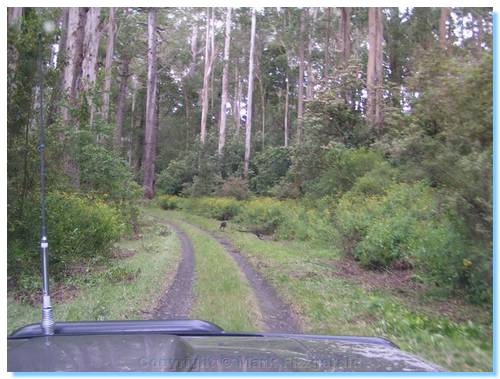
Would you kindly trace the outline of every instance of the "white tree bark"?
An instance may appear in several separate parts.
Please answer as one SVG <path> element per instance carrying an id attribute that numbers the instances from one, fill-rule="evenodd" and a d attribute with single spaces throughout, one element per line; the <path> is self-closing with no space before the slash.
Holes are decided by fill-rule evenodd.
<path id="1" fill-rule="evenodd" d="M 313 97 L 315 83 L 315 79 L 313 71 L 313 65 L 312 58 L 314 39 L 314 26 L 317 20 L 317 16 L 318 8 L 313 8 L 312 21 L 309 26 L 308 41 L 308 51 L 307 74 L 307 85 L 306 98 L 310 101 Z"/>
<path id="2" fill-rule="evenodd" d="M 448 18 L 449 12 L 449 8 L 445 7 L 442 7 L 441 10 L 440 14 L 439 33 L 439 38 L 440 48 L 444 50 L 446 49 L 446 32 L 447 34 L 446 22 Z"/>
<path id="3" fill-rule="evenodd" d="M 202 94 L 202 112 L 200 130 L 200 140 L 201 144 L 204 144 L 206 139 L 207 120 L 208 114 L 209 86 L 209 82 L 212 69 L 213 60 L 215 55 L 214 48 L 214 44 L 212 36 L 213 32 L 213 24 L 212 19 L 213 15 L 210 14 L 210 8 L 207 8 L 207 14 L 205 44 L 205 51 L 204 74 Z"/>
<path id="4" fill-rule="evenodd" d="M 100 33 L 98 29 L 99 23 L 100 8 L 93 7 L 89 9 L 87 16 L 85 27 L 83 47 L 82 78 L 82 88 L 86 90 L 92 89 L 96 80 L 96 69 L 98 49 L 99 45 Z"/>
<path id="5" fill-rule="evenodd" d="M 382 103 L 383 59 L 383 51 L 382 47 L 383 37 L 383 28 L 382 13 L 380 8 L 369 8 L 368 12 L 369 32 L 369 36 L 368 40 L 369 46 L 369 51 L 367 69 L 367 105 L 366 116 L 370 123 L 375 127 L 382 128 L 383 120 Z"/>
<path id="6" fill-rule="evenodd" d="M 86 20 L 83 47 L 82 75 L 81 80 L 81 90 L 86 92 L 90 108 L 90 124 L 93 124 L 93 121 L 95 113 L 95 105 L 93 99 L 93 92 L 95 85 L 97 75 L 96 71 L 97 65 L 97 60 L 100 36 L 99 25 L 99 18 L 101 9 L 97 7 L 89 8 Z"/>
<path id="7" fill-rule="evenodd" d="M 235 66 L 235 88 L 233 106 L 233 111 L 234 123 L 236 135 L 239 135 L 241 121 L 240 106 L 241 94 L 242 96 L 241 81 L 239 75 L 238 64 L 239 66 L 239 59 L 237 59 Z"/>
<path id="8" fill-rule="evenodd" d="M 86 21 L 87 13 L 83 8 L 77 8 L 69 7 L 66 39 L 65 50 L 63 55 L 65 62 L 63 72 L 62 89 L 65 97 L 69 104 L 63 107 L 62 112 L 62 118 L 65 123 L 69 123 L 69 108 L 76 96 L 76 92 L 77 82 L 80 76 L 81 70 L 81 61 L 83 53 L 83 47 L 84 29 Z"/>
<path id="9" fill-rule="evenodd" d="M 228 83 L 229 61 L 230 42 L 231 24 L 231 9 L 232 8 L 228 7 L 226 17 L 225 43 L 224 52 L 224 63 L 222 79 L 221 109 L 220 110 L 219 137 L 218 153 L 221 158 L 222 156 L 225 143 L 226 119 L 226 106 L 228 94 Z"/>
<path id="10" fill-rule="evenodd" d="M 299 44 L 299 69 L 298 92 L 297 119 L 297 143 L 301 145 L 303 138 L 303 111 L 304 107 L 303 103 L 304 81 L 304 45 L 305 23 L 305 9 L 302 9 L 300 19 Z"/>
<path id="11" fill-rule="evenodd" d="M 255 40 L 256 18 L 256 12 L 255 8 L 252 8 L 251 40 L 250 43 L 249 70 L 248 83 L 247 104 L 246 111 L 247 115 L 246 122 L 245 147 L 244 164 L 244 178 L 247 178 L 249 169 L 251 150 L 251 138 L 252 116 L 252 103 L 253 93 L 254 71 L 254 54 Z"/>
<path id="12" fill-rule="evenodd" d="M 288 127 L 288 118 L 289 98 L 289 93 L 290 89 L 288 77 L 286 77 L 286 84 L 285 99 L 284 120 L 284 147 L 288 147 L 289 144 L 288 139 L 289 134 Z"/>
<path id="13" fill-rule="evenodd" d="M 21 15 L 22 17 L 23 8 L 21 7 L 11 7 L 13 8 L 8 8 L 8 26 L 11 27 L 19 27 L 20 23 Z"/>
<path id="14" fill-rule="evenodd" d="M 147 87 L 146 110 L 146 119 L 144 145 L 144 163 L 143 161 L 144 175 L 143 181 L 144 197 L 151 199 L 154 195 L 154 182 L 156 139 L 156 118 L 157 114 L 156 110 L 157 88 L 156 77 L 157 57 L 156 26 L 156 12 L 155 8 L 150 8 L 148 18 L 148 64 Z"/>
<path id="15" fill-rule="evenodd" d="M 109 106 L 111 85 L 112 75 L 111 68 L 112 70 L 112 63 L 114 52 L 115 23 L 115 8 L 111 7 L 109 10 L 109 16 L 107 30 L 108 34 L 104 73 L 105 78 L 104 80 L 102 112 L 103 121 L 107 122 L 109 118 Z"/>

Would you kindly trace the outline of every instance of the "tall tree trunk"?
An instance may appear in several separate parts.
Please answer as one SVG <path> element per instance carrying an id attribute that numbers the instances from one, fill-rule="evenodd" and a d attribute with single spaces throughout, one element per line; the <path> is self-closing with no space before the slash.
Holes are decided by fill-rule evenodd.
<path id="1" fill-rule="evenodd" d="M 350 58 L 351 52 L 351 35 L 350 37 L 351 29 L 351 7 L 341 7 L 341 24 L 340 29 L 342 44 L 342 59 L 344 64 L 347 64 Z"/>
<path id="2" fill-rule="evenodd" d="M 69 106 L 73 106 L 76 98 L 76 87 L 81 74 L 81 67 L 83 56 L 83 45 L 85 25 L 88 11 L 86 8 L 76 8 L 70 7 L 68 11 L 67 36 L 64 55 L 65 63 L 63 74 L 62 88 L 68 103 L 68 106 L 63 107 L 62 114 L 64 123 L 69 123 Z"/>
<path id="3" fill-rule="evenodd" d="M 210 102 L 211 120 L 215 119 L 214 118 L 214 111 L 215 113 L 214 104 L 214 75 L 212 75 L 212 69 L 213 63 L 215 56 L 215 14 L 214 16 L 215 11 L 212 7 L 211 29 L 211 39 L 210 37 L 211 55 L 210 66 L 211 70 L 210 79 Z"/>
<path id="4" fill-rule="evenodd" d="M 212 27 L 214 23 L 210 19 L 214 16 L 210 14 L 210 8 L 207 8 L 207 14 L 205 44 L 205 52 L 204 73 L 202 95 L 202 110 L 200 130 L 200 140 L 201 144 L 204 144 L 206 139 L 206 133 L 208 112 L 209 88 L 209 83 L 212 67 L 212 58 L 215 52 L 211 51 L 212 40 L 211 36 L 213 32 Z"/>
<path id="5" fill-rule="evenodd" d="M 238 67 L 239 63 L 239 59 L 237 57 L 237 61 L 235 65 L 235 89 L 233 107 L 234 126 L 235 126 L 236 135 L 239 135 L 241 121 L 240 106 L 240 102 L 242 93 L 241 86 L 241 80 L 240 80 Z"/>
<path id="6" fill-rule="evenodd" d="M 61 35 L 59 41 L 59 50 L 57 56 L 57 63 L 56 68 L 58 72 L 58 80 L 57 85 L 54 86 L 52 90 L 47 113 L 47 125 L 54 124 L 56 116 L 60 111 L 58 104 L 61 94 L 64 90 L 63 86 L 64 78 L 64 69 L 66 58 L 65 58 L 67 38 L 68 26 L 69 8 L 63 8 L 61 12 L 59 23 L 61 26 Z"/>
<path id="7" fill-rule="evenodd" d="M 449 10 L 450 9 L 446 7 L 442 7 L 441 10 L 440 14 L 439 33 L 439 40 L 440 48 L 444 50 L 446 49 L 446 37 L 447 33 L 446 22 L 448 18 Z"/>
<path id="8" fill-rule="evenodd" d="M 101 9 L 97 7 L 89 8 L 85 26 L 85 32 L 83 46 L 83 50 L 82 73 L 80 89 L 84 91 L 89 101 L 90 115 L 90 123 L 92 126 L 95 113 L 95 105 L 93 100 L 95 84 L 97 76 L 97 61 L 100 35 L 99 26 L 99 18 Z"/>
<path id="9" fill-rule="evenodd" d="M 186 76 L 182 79 L 182 87 L 184 100 L 185 112 L 186 141 L 186 150 L 189 145 L 190 134 L 191 120 L 191 103 L 192 103 L 188 89 L 189 85 L 188 84 L 194 73 L 196 68 L 197 59 L 198 51 L 198 25 L 195 24 L 192 31 L 190 40 L 191 60 Z"/>
<path id="10" fill-rule="evenodd" d="M 132 88 L 132 100 L 130 118 L 130 123 L 129 144 L 129 148 L 128 157 L 129 167 L 133 167 L 134 141 L 135 122 L 136 106 L 136 98 L 137 86 L 135 80 L 132 80 L 131 86 Z"/>
<path id="11" fill-rule="evenodd" d="M 119 74 L 120 78 L 120 82 L 116 110 L 116 123 L 114 131 L 113 142 L 113 146 L 116 153 L 120 154 L 122 150 L 122 143 L 123 129 L 124 117 L 125 103 L 128 86 L 129 70 L 129 63 L 130 59 L 127 52 L 125 52 L 122 57 L 122 60 Z"/>
<path id="12" fill-rule="evenodd" d="M 196 24 L 193 28 L 191 38 L 191 60 L 187 76 L 191 77 L 195 70 L 196 64 L 196 60 L 198 52 L 198 27 Z"/>
<path id="13" fill-rule="evenodd" d="M 157 62 L 156 23 L 156 8 L 150 8 L 148 18 L 148 64 L 147 87 L 146 114 L 146 120 L 144 144 L 144 160 L 143 164 L 144 172 L 143 184 L 144 194 L 146 198 L 150 199 L 154 196 L 155 166 L 156 134 L 156 104 L 157 94 L 156 71 Z"/>
<path id="14" fill-rule="evenodd" d="M 107 30 L 108 35 L 107 38 L 107 47 L 105 61 L 104 76 L 104 80 L 102 112 L 102 117 L 105 122 L 107 122 L 109 118 L 109 106 L 111 85 L 112 75 L 112 63 L 114 52 L 115 23 L 115 8 L 111 7 L 109 10 L 109 16 Z"/>
<path id="15" fill-rule="evenodd" d="M 77 84 L 80 78 L 83 58 L 83 46 L 85 26 L 86 23 L 88 8 L 68 8 L 68 16 L 66 36 L 65 49 L 63 53 L 64 59 L 64 65 L 62 77 L 62 89 L 66 103 L 62 108 L 62 117 L 64 125 L 77 125 L 71 121 L 69 109 L 76 105 Z M 60 133 L 59 138 L 65 147 L 63 151 L 63 168 L 65 172 L 69 177 L 72 184 L 77 188 L 79 187 L 79 168 L 77 164 L 66 147 L 64 133 Z"/>
<path id="16" fill-rule="evenodd" d="M 289 135 L 288 128 L 289 130 L 288 123 L 288 118 L 289 98 L 289 91 L 290 89 L 288 77 L 286 77 L 286 84 L 285 99 L 284 120 L 284 146 L 287 147 L 289 146 L 288 139 Z"/>
<path id="17" fill-rule="evenodd" d="M 313 72 L 313 66 L 312 61 L 314 38 L 314 26 L 316 23 L 318 8 L 313 8 L 312 18 L 312 22 L 310 22 L 308 30 L 308 42 L 307 65 L 307 77 L 306 98 L 309 100 L 313 98 L 313 95 L 315 83 L 315 78 Z M 310 8 L 308 13 L 310 16 Z"/>
<path id="18" fill-rule="evenodd" d="M 379 129 L 383 127 L 382 97 L 383 63 L 383 52 L 382 48 L 383 36 L 383 26 L 382 13 L 380 8 L 369 8 L 368 13 L 369 19 L 369 50 L 367 70 L 367 109 L 366 114 L 367 118 L 373 126 Z"/>
<path id="19" fill-rule="evenodd" d="M 324 68 L 323 77 L 324 79 L 329 77 L 330 67 L 330 48 L 331 26 L 331 9 L 329 6 L 326 10 L 326 16 L 327 20 L 326 31 L 325 53 L 324 60 Z"/>
<path id="20" fill-rule="evenodd" d="M 22 17 L 23 9 L 22 7 L 10 7 L 12 8 L 8 8 L 8 26 L 11 27 L 19 27 L 21 18 Z"/>
<path id="21" fill-rule="evenodd" d="M 222 158 L 225 142 L 226 120 L 226 106 L 228 94 L 228 84 L 229 62 L 230 43 L 231 23 L 231 9 L 232 8 L 228 7 L 226 17 L 225 43 L 224 48 L 224 62 L 222 80 L 221 108 L 220 111 L 219 136 L 218 154 Z"/>
<path id="22" fill-rule="evenodd" d="M 304 77 L 304 45 L 305 23 L 305 14 L 306 10 L 302 9 L 300 17 L 299 45 L 299 69 L 298 92 L 297 121 L 297 143 L 301 144 L 303 140 L 303 107 Z"/>
<path id="23" fill-rule="evenodd" d="M 262 148 L 264 148 L 265 142 L 265 129 L 266 131 L 265 125 L 266 119 L 265 115 L 266 113 L 266 109 L 265 105 L 266 105 L 265 93 L 263 85 L 261 76 L 258 76 L 259 88 L 260 98 L 261 108 L 262 126 L 261 130 Z"/>
<path id="24" fill-rule="evenodd" d="M 248 82 L 247 105 L 246 111 L 247 115 L 246 122 L 245 147 L 244 162 L 244 178 L 247 178 L 249 169 L 251 150 L 251 138 L 252 116 L 253 83 L 254 81 L 254 56 L 255 40 L 256 18 L 256 12 L 255 8 L 252 8 L 251 38 L 250 43 L 249 70 Z"/>

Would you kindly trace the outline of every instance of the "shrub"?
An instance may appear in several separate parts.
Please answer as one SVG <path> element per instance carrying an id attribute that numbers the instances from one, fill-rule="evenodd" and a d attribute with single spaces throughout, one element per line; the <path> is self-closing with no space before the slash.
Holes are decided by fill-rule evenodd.
<path id="1" fill-rule="evenodd" d="M 158 198 L 158 204 L 162 209 L 167 210 L 174 210 L 179 208 L 179 205 L 176 197 L 167 195 L 163 195 Z"/>
<path id="2" fill-rule="evenodd" d="M 246 180 L 239 177 L 229 177 L 222 185 L 219 191 L 220 195 L 226 197 L 233 197 L 239 200 L 246 200 L 249 196 L 248 185 Z"/>
<path id="3" fill-rule="evenodd" d="M 47 195 L 47 227 L 51 249 L 51 257 L 55 263 L 76 260 L 86 257 L 105 256 L 109 253 L 113 242 L 119 238 L 125 227 L 117 211 L 102 201 L 89 199 L 75 194 L 52 192 Z"/>
<path id="4" fill-rule="evenodd" d="M 451 248 L 448 244 L 452 242 L 454 248 L 460 248 L 461 242 L 450 221 L 440 208 L 438 203 L 433 196 L 431 189 L 421 182 L 413 185 L 401 183 L 392 186 L 388 189 L 386 195 L 378 196 L 367 196 L 354 192 L 347 193 L 340 201 L 337 210 L 337 222 L 347 242 L 356 240 L 352 253 L 363 265 L 373 267 L 388 266 L 397 259 L 403 259 L 412 261 L 426 253 L 438 252 L 442 253 L 442 249 Z"/>
<path id="5" fill-rule="evenodd" d="M 169 163 L 168 167 L 160 172 L 157 178 L 156 185 L 157 190 L 161 194 L 176 195 L 180 193 L 183 189 L 183 184 L 191 181 L 194 174 L 189 164 L 191 163 L 184 160 L 173 160 Z"/>
<path id="6" fill-rule="evenodd" d="M 49 258 L 56 280 L 64 273 L 63 266 L 67 264 L 98 257 L 107 257 L 111 250 L 113 242 L 119 238 L 125 227 L 119 212 L 103 201 L 74 194 L 58 192 L 52 192 L 47 195 L 46 203 L 47 207 L 47 231 L 49 242 Z M 39 267 L 38 251 L 39 229 L 39 205 L 35 200 L 25 204 L 25 212 L 9 230 L 8 257 L 9 276 L 17 286 L 22 284 L 24 278 L 33 277 L 33 267 Z"/>
<path id="7" fill-rule="evenodd" d="M 283 147 L 267 147 L 264 151 L 257 153 L 253 161 L 255 168 L 255 175 L 251 180 L 251 187 L 257 194 L 270 194 L 270 190 L 279 183 L 281 179 L 285 177 L 290 166 L 291 166 L 290 149 Z"/>
<path id="8" fill-rule="evenodd" d="M 338 144 L 331 144 L 324 155 L 325 168 L 321 173 L 316 181 L 309 188 L 309 192 L 320 196 L 341 194 L 349 191 L 356 182 L 357 179 L 373 169 L 384 164 L 382 153 L 364 148 L 351 149 L 347 149 L 343 146 Z"/>
<path id="9" fill-rule="evenodd" d="M 386 195 L 374 195 L 368 196 L 351 191 L 347 193 L 340 199 L 336 212 L 336 223 L 343 237 L 344 250 L 351 253 L 363 265 L 370 268 L 387 267 L 397 260 L 406 260 L 415 268 L 428 283 L 438 286 L 447 291 L 465 289 L 469 295 L 477 299 L 490 299 L 491 261 L 488 257 L 488 250 L 475 247 L 466 234 L 466 226 L 462 219 L 443 200 L 443 196 L 438 195 L 435 191 L 424 183 L 418 182 L 414 184 L 399 183 L 391 185 L 386 191 Z"/>
<path id="10" fill-rule="evenodd" d="M 235 198 L 211 197 L 202 197 L 196 198 L 186 199 L 184 203 L 184 209 L 186 209 L 193 213 L 219 220 L 230 220 L 240 213 L 240 204 Z"/>
<path id="11" fill-rule="evenodd" d="M 86 191 L 89 197 L 94 197 L 97 201 L 104 200 L 118 211 L 128 231 L 137 230 L 138 224 L 139 209 L 136 202 L 142 193 L 142 189 L 134 180 L 124 160 L 117 157 L 103 146 L 94 144 L 89 144 L 82 147 L 79 152 L 80 176 L 80 183 L 82 191 Z"/>

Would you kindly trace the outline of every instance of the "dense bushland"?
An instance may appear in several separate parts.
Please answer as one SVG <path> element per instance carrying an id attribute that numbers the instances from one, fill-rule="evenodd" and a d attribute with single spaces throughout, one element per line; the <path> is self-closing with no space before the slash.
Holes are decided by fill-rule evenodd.
<path id="1" fill-rule="evenodd" d="M 248 85 L 251 9 L 235 8 L 229 61 L 229 102 L 221 108 L 223 60 L 217 53 L 207 81 L 201 38 L 214 32 L 214 49 L 221 53 L 223 27 L 202 31 L 206 20 L 218 25 L 226 10 L 216 9 L 209 15 L 204 8 L 127 9 L 23 8 L 20 13 L 9 10 L 8 54 L 8 270 L 12 283 L 30 282 L 37 258 L 38 208 L 38 138 L 40 97 L 43 93 L 47 128 L 46 150 L 50 257 L 55 279 L 63 277 L 67 264 L 106 256 L 121 233 L 137 233 L 138 201 L 142 191 L 161 195 L 160 202 L 165 209 L 180 209 L 233 223 L 278 239 L 297 239 L 338 247 L 367 269 L 413 267 L 415 278 L 449 293 L 463 291 L 471 301 L 491 301 L 492 249 L 492 25 L 491 8 L 377 8 L 384 28 L 384 44 L 367 49 L 373 18 L 366 8 L 343 9 L 337 8 L 266 8 L 256 11 L 258 35 L 271 38 L 257 38 L 251 134 L 246 140 L 247 99 L 241 88 Z M 157 45 L 157 104 L 148 112 L 147 48 L 149 36 L 164 34 L 171 36 Z M 57 49 L 72 35 L 97 42 L 71 50 Z M 377 89 L 368 73 L 374 66 L 373 51 L 382 48 Z M 68 11 L 75 17 L 95 17 L 87 28 L 70 29 Z M 335 36 L 341 26 L 349 25 L 348 39 L 334 49 Z M 159 33 L 146 33 L 150 13 L 157 12 Z M 116 11 L 119 28 L 92 29 L 114 21 L 110 14 Z M 35 71 L 40 58 L 44 69 L 43 90 Z M 220 133 L 221 109 L 227 115 L 225 134 Z M 208 109 L 200 96 L 210 83 Z M 156 141 L 147 141 L 145 130 L 157 132 Z M 245 148 L 250 152 L 248 174 L 244 169 Z M 310 25 L 302 39 L 296 37 Z M 86 250 L 82 241 L 93 241 Z M 65 53 L 79 58 L 66 60 Z"/>
<path id="2" fill-rule="evenodd" d="M 78 194 L 59 192 L 50 192 L 47 196 L 46 202 L 47 208 L 47 221 L 46 226 L 49 237 L 49 244 L 51 271 L 51 278 L 57 281 L 62 280 L 72 266 L 78 263 L 88 263 L 94 260 L 104 259 L 109 256 L 113 242 L 117 240 L 126 228 L 124 221 L 118 210 L 101 200 Z M 12 222 L 8 230 L 8 263 L 9 267 L 8 278 L 10 284 L 21 290 L 33 291 L 38 289 L 39 277 L 39 229 L 33 227 L 34 220 L 39 220 L 39 205 L 35 202 L 26 202 L 23 212 L 23 217 L 16 218 L 16 223 Z"/>
<path id="3" fill-rule="evenodd" d="M 465 217 L 457 212 L 456 204 L 445 189 L 429 185 L 428 181 L 412 179 L 397 166 L 391 163 L 379 152 L 362 147 L 349 149 L 337 144 L 328 146 L 324 152 L 327 168 L 313 181 L 309 184 L 310 192 L 298 200 L 289 199 L 281 200 L 268 197 L 254 197 L 242 201 L 229 197 L 181 197 L 165 195 L 158 197 L 159 205 L 165 209 L 181 209 L 188 212 L 234 223 L 237 229 L 271 236 L 276 239 L 291 239 L 304 240 L 338 247 L 368 269 L 415 269 L 416 278 L 445 293 L 466 292 L 469 299 L 474 302 L 490 301 L 491 297 L 491 261 L 488 244 L 479 244 Z"/>

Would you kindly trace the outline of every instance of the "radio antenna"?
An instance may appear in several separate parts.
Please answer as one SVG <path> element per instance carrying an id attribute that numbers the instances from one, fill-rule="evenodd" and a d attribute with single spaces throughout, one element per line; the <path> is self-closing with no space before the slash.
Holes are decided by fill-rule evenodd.
<path id="1" fill-rule="evenodd" d="M 43 83 L 44 79 L 43 74 L 43 59 L 42 34 L 39 32 L 38 39 L 39 46 L 38 69 L 39 107 L 39 129 L 40 129 L 38 150 L 40 155 L 40 248 L 42 279 L 42 316 L 41 327 L 44 335 L 53 335 L 55 323 L 53 319 L 51 303 L 49 292 L 48 267 L 48 242 L 45 221 L 45 156 L 44 152 L 45 148 L 45 124 L 44 113 L 43 96 L 44 88 Z"/>

